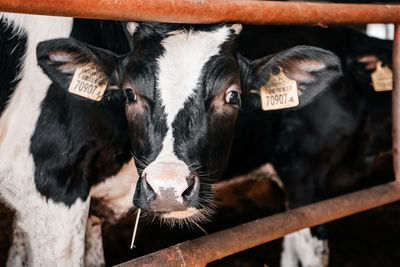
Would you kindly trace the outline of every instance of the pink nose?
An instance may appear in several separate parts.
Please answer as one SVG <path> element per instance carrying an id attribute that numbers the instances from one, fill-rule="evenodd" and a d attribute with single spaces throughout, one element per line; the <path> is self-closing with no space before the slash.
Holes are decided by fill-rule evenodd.
<path id="1" fill-rule="evenodd" d="M 167 162 L 161 162 L 148 167 L 143 173 L 142 178 L 138 183 L 137 190 L 135 194 L 135 205 L 145 209 L 149 209 L 153 211 L 163 212 L 180 211 L 184 211 L 198 200 L 200 189 L 200 184 L 198 176 L 188 172 L 186 165 Z"/>

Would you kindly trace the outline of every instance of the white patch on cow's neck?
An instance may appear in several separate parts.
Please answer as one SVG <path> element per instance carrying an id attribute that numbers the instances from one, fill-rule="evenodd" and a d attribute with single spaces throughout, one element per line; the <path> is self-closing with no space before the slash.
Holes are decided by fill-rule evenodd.
<path id="1" fill-rule="evenodd" d="M 17 210 L 17 224 L 27 234 L 34 262 L 27 265 L 40 266 L 54 266 L 58 265 L 69 266 L 78 266 L 83 265 L 83 260 L 85 229 L 89 198 L 84 202 L 79 199 L 70 207 L 60 203 L 56 203 L 44 197 L 37 191 L 34 180 L 34 164 L 30 149 L 30 139 L 35 129 L 36 123 L 40 114 L 40 106 L 46 94 L 50 84 L 50 79 L 45 75 L 37 64 L 36 55 L 36 47 L 39 42 L 50 39 L 69 36 L 72 28 L 72 18 L 67 18 L 3 13 L 0 18 L 7 19 L 8 25 L 13 25 L 15 34 L 26 32 L 28 40 L 25 59 L 20 76 L 21 80 L 18 84 L 9 102 L 0 119 L 0 194 L 11 206 Z"/>
<path id="2" fill-rule="evenodd" d="M 45 40 L 69 36 L 72 28 L 72 18 L 51 17 L 47 16 L 27 15 L 3 13 L 1 18 L 5 18 L 9 24 L 13 26 L 15 32 L 26 32 L 28 39 L 26 53 L 20 77 L 21 79 L 16 88 L 11 98 L 7 107 L 3 113 L 0 120 L 0 168 L 8 168 L 15 164 L 22 164 L 14 160 L 17 153 L 29 153 L 30 139 L 34 131 L 36 123 L 40 113 L 40 106 L 46 94 L 51 82 L 49 78 L 45 75 L 37 64 L 36 53 L 36 48 L 38 43 Z M 33 170 L 33 160 L 32 162 L 32 172 Z M 18 147 L 19 151 L 15 151 Z"/>
<path id="3" fill-rule="evenodd" d="M 137 170 L 133 158 L 132 160 L 122 166 L 122 167 L 116 175 L 109 177 L 104 181 L 94 186 L 92 186 L 90 192 L 91 198 L 101 200 L 102 204 L 106 206 L 113 211 L 115 218 L 113 219 L 119 219 L 129 211 L 133 207 L 132 198 L 135 191 L 138 178 Z"/>
<path id="4" fill-rule="evenodd" d="M 158 58 L 159 75 L 157 88 L 160 95 L 160 99 L 167 115 L 167 124 L 168 130 L 163 142 L 163 147 L 156 161 L 164 159 L 179 161 L 173 151 L 173 144 L 174 142 L 172 124 L 178 113 L 183 107 L 188 98 L 193 94 L 198 85 L 202 70 L 204 66 L 210 58 L 216 55 L 220 52 L 221 46 L 228 38 L 231 32 L 229 27 L 224 26 L 214 31 L 209 32 L 199 31 L 177 31 L 170 33 L 170 36 L 164 39 L 161 44 L 165 50 L 162 56 Z"/>

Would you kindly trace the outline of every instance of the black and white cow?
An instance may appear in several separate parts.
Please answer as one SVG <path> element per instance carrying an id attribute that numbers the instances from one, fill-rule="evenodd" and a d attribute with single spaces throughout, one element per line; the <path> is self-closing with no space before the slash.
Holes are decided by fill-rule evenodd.
<path id="1" fill-rule="evenodd" d="M 0 83 L 0 195 L 16 212 L 13 245 L 9 254 L 8 266 L 30 265 L 37 266 L 81 266 L 84 262 L 88 265 L 104 265 L 101 243 L 96 246 L 87 246 L 85 259 L 85 238 L 90 241 L 101 237 L 101 227 L 98 221 L 87 220 L 88 216 L 90 199 L 95 197 L 117 216 L 127 212 L 132 206 L 132 197 L 137 179 L 137 172 L 129 150 L 128 130 L 123 107 L 125 100 L 118 91 L 114 90 L 116 83 L 114 76 L 118 60 L 113 56 L 101 58 L 107 66 L 98 64 L 109 77 L 108 86 L 102 100 L 98 102 L 89 101 L 67 93 L 64 81 L 52 83 L 37 64 L 36 48 L 38 43 L 47 39 L 74 36 L 89 43 L 121 53 L 129 49 L 124 30 L 119 22 L 74 20 L 71 18 L 63 18 L 2 13 L 0 17 L 0 66 L 1 70 Z M 87 57 L 96 61 L 96 55 L 104 50 L 85 45 Z M 50 59 L 67 60 L 64 54 L 56 54 Z M 38 57 L 41 58 L 40 48 Z"/>
<path id="2" fill-rule="evenodd" d="M 239 40 L 239 50 L 245 55 L 251 58 L 256 58 L 294 46 L 303 44 L 320 46 L 338 54 L 342 62 L 344 77 L 329 90 L 302 110 L 284 110 L 273 112 L 264 112 L 259 109 L 260 99 L 258 94 L 249 93 L 242 95 L 245 106 L 239 115 L 230 163 L 225 178 L 247 172 L 267 162 L 273 163 L 286 189 L 290 208 L 294 208 L 361 188 L 389 181 L 381 179 L 393 177 L 390 156 L 391 146 L 391 92 L 375 92 L 372 87 L 370 74 L 375 70 L 379 60 L 391 68 L 391 42 L 369 37 L 363 33 L 353 29 L 342 27 L 321 28 L 298 26 L 247 26 Z M 284 250 L 282 256 L 282 266 L 298 266 L 298 261 L 303 266 L 327 266 L 329 253 L 324 225 L 309 229 L 305 229 L 284 237 Z"/>
<path id="3" fill-rule="evenodd" d="M 188 25 L 153 23 L 129 23 L 128 28 L 133 36 L 133 51 L 121 59 L 119 69 L 120 86 L 127 100 L 124 106 L 129 128 L 129 135 L 139 174 L 139 179 L 133 201 L 134 205 L 170 224 L 207 220 L 213 208 L 213 197 L 210 184 L 220 177 L 228 161 L 237 117 L 241 106 L 241 94 L 243 90 L 256 89 L 266 84 L 272 71 L 276 71 L 279 67 L 291 78 L 297 81 L 300 97 L 300 108 L 312 103 L 314 98 L 319 95 L 337 81 L 341 74 L 339 59 L 332 53 L 319 48 L 304 46 L 295 47 L 276 54 L 252 61 L 237 54 L 235 41 L 242 28 L 239 24 Z M 76 67 L 93 59 L 87 56 L 88 51 L 85 46 L 72 39 L 59 39 L 42 43 L 39 47 L 40 53 L 39 62 L 45 71 L 54 82 L 67 85 Z M 101 61 L 112 55 L 105 51 L 98 51 L 96 63 L 105 64 Z M 56 57 L 62 53 L 62 58 Z"/>
<path id="4" fill-rule="evenodd" d="M 133 33 L 134 51 L 123 62 L 124 75 L 123 88 L 130 97 L 126 107 L 134 154 L 146 164 L 139 171 L 140 176 L 134 199 L 135 205 L 145 210 L 149 210 L 165 219 L 198 219 L 202 219 L 208 215 L 212 198 L 210 183 L 219 178 L 227 163 L 236 120 L 241 106 L 241 92 L 250 88 L 258 88 L 267 82 L 270 74 L 275 68 L 280 67 L 299 84 L 301 106 L 306 106 L 315 97 L 337 80 L 341 73 L 337 57 L 323 49 L 300 46 L 254 61 L 250 61 L 237 54 L 235 48 L 235 40 L 241 29 L 241 25 L 204 25 L 130 24 Z"/>

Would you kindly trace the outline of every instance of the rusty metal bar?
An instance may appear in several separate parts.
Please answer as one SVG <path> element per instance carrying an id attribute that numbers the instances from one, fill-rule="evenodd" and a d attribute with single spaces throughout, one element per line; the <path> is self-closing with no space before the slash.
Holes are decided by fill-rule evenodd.
<path id="1" fill-rule="evenodd" d="M 393 44 L 393 76 L 394 86 L 392 94 L 392 131 L 393 153 L 393 163 L 395 176 L 397 181 L 400 181 L 400 119 L 400 23 L 395 28 L 395 34 Z"/>
<path id="2" fill-rule="evenodd" d="M 295 2 L 263 1 L 205 0 L 201 1 L 181 0 L 80 0 L 0 0 L 0 10 L 8 12 L 76 17 L 85 18 L 95 18 L 121 20 L 143 20 L 184 23 L 213 23 L 223 21 L 236 21 L 251 24 L 306 24 L 311 25 L 344 24 L 389 23 L 400 23 L 400 5 L 392 5 L 350 4 L 338 4 Z"/>
<path id="3" fill-rule="evenodd" d="M 302 207 L 282 213 L 254 221 L 179 244 L 130 261 L 119 265 L 119 267 L 140 266 L 203 266 L 207 263 L 273 240 L 300 229 L 321 224 L 360 212 L 389 203 L 400 200 L 400 183 L 396 182 L 390 183 L 374 187 Z"/>

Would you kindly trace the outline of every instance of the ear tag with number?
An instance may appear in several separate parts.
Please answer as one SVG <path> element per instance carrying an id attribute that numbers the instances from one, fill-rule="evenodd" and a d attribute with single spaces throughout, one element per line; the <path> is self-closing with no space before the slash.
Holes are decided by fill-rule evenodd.
<path id="1" fill-rule="evenodd" d="M 393 75 L 392 71 L 388 66 L 382 67 L 382 62 L 378 60 L 377 64 L 376 69 L 371 75 L 372 84 L 375 91 L 379 92 L 384 91 L 389 91 L 393 90 Z"/>
<path id="2" fill-rule="evenodd" d="M 284 73 L 282 69 L 279 67 L 280 72 L 276 75 L 270 73 L 270 78 L 266 85 L 265 85 L 260 88 L 260 92 L 262 107 L 263 111 L 272 110 L 276 110 L 295 107 L 299 105 L 299 99 L 296 81 L 288 78 Z"/>
<path id="3" fill-rule="evenodd" d="M 93 63 L 88 63 L 88 64 L 81 66 L 76 69 L 73 77 L 68 89 L 68 92 L 96 101 L 100 101 L 104 94 L 105 90 L 107 86 L 107 81 L 106 76 L 102 70 L 97 66 Z"/>

